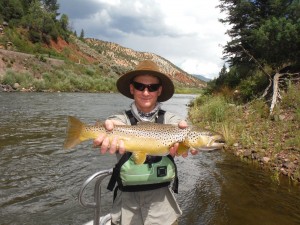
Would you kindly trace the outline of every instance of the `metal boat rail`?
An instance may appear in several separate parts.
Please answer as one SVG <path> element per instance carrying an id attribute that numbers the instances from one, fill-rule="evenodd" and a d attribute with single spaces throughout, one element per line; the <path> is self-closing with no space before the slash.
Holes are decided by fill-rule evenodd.
<path id="1" fill-rule="evenodd" d="M 103 170 L 95 173 L 88 178 L 83 184 L 78 195 L 78 200 L 81 206 L 85 207 L 86 208 L 93 208 L 94 210 L 94 216 L 93 225 L 104 225 L 111 219 L 110 214 L 109 214 L 105 216 L 100 219 L 101 215 L 101 183 L 106 177 L 111 176 L 113 169 L 109 169 L 107 170 Z M 83 198 L 84 192 L 88 185 L 95 180 L 94 193 L 94 202 L 90 203 L 86 203 Z"/>

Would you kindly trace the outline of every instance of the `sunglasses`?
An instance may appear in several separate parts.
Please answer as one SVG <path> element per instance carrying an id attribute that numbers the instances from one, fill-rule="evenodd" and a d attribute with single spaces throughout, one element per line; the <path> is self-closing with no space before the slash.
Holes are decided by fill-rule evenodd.
<path id="1" fill-rule="evenodd" d="M 139 91 L 144 91 L 145 89 L 146 88 L 147 88 L 149 92 L 154 92 L 158 90 L 161 85 L 162 84 L 157 83 L 159 84 L 145 84 L 133 81 L 131 82 L 134 88 Z"/>

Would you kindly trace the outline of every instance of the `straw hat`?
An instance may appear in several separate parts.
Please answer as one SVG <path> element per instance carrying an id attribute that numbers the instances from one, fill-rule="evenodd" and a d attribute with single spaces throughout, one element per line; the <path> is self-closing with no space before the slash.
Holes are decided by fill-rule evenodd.
<path id="1" fill-rule="evenodd" d="M 120 93 L 129 98 L 133 99 L 133 95 L 130 92 L 130 84 L 131 82 L 134 78 L 135 77 L 139 75 L 151 75 L 157 77 L 160 81 L 162 85 L 162 92 L 160 96 L 158 97 L 158 101 L 161 102 L 169 100 L 173 95 L 174 93 L 174 85 L 170 78 L 159 70 L 159 68 L 156 63 L 150 60 L 145 60 L 141 62 L 136 66 L 135 70 L 129 72 L 120 77 L 117 81 L 116 86 Z"/>

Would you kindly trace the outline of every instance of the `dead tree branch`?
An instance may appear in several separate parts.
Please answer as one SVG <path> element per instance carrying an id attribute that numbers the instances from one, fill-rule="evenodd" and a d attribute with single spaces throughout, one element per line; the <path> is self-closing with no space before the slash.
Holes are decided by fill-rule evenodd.
<path id="1" fill-rule="evenodd" d="M 259 68 L 264 74 L 268 76 L 269 81 L 269 85 L 266 88 L 264 92 L 260 98 L 264 98 L 267 94 L 269 90 L 272 85 L 272 78 L 270 74 L 266 71 L 265 70 L 264 68 L 256 58 L 252 55 L 241 45 L 240 46 L 246 54 L 250 57 L 250 62 L 253 58 L 253 61 L 257 64 Z"/>
<path id="2" fill-rule="evenodd" d="M 271 87 L 273 86 L 273 94 L 271 91 L 272 96 L 270 108 L 270 115 L 274 114 L 274 109 L 278 101 L 281 99 L 280 90 L 281 87 L 285 86 L 285 84 L 284 80 L 279 80 L 283 77 L 286 78 L 291 81 L 296 81 L 300 80 L 300 73 L 282 73 L 276 72 L 276 73 L 272 79 L 272 77 L 264 68 L 256 58 L 252 55 L 241 45 L 240 46 L 249 57 L 251 61 L 252 59 L 255 63 L 264 74 L 268 76 L 269 82 L 269 84 L 260 98 L 265 98 L 269 92 Z"/>

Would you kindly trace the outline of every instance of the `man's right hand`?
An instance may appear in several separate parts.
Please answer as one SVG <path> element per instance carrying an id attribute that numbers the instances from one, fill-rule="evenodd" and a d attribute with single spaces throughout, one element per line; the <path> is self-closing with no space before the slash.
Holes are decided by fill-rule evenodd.
<path id="1" fill-rule="evenodd" d="M 94 146 L 97 147 L 99 146 L 100 147 L 100 151 L 103 155 L 104 154 L 108 151 L 109 151 L 109 153 L 113 154 L 117 151 L 119 151 L 120 154 L 124 154 L 125 153 L 125 149 L 124 142 L 116 137 L 115 136 L 111 142 L 110 141 L 106 134 L 101 134 L 95 139 L 94 140 Z M 107 120 L 104 122 L 104 126 L 108 132 L 113 130 L 115 125 L 125 125 L 125 124 L 119 121 L 115 120 Z"/>

